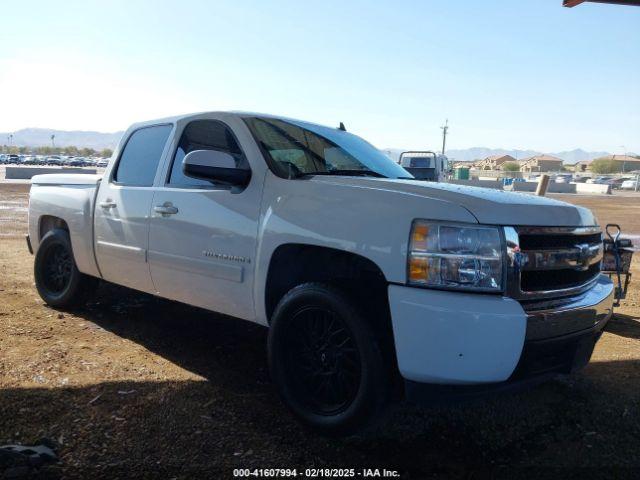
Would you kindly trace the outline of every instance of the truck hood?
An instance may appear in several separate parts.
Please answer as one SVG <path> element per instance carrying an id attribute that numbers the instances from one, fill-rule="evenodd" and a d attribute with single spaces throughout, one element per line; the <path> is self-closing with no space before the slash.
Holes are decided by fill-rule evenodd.
<path id="1" fill-rule="evenodd" d="M 481 224 L 545 226 L 591 226 L 599 224 L 590 210 L 557 200 L 524 193 L 510 192 L 486 188 L 443 183 L 368 177 L 354 177 L 314 176 L 310 181 L 356 188 L 361 188 L 373 191 L 391 191 L 403 195 L 419 196 L 428 199 L 435 199 L 461 206 L 470 212 Z M 429 214 L 426 210 L 424 218 L 429 218 Z M 400 203 L 397 208 L 402 209 Z"/>

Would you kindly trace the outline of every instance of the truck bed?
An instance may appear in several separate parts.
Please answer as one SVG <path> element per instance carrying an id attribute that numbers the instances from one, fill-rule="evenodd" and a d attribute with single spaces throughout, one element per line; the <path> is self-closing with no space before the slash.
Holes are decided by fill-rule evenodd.
<path id="1" fill-rule="evenodd" d="M 74 256 L 78 269 L 83 273 L 99 277 L 99 272 L 95 259 L 93 248 L 93 217 L 97 186 L 101 179 L 101 175 L 85 174 L 55 174 L 36 175 L 32 178 L 31 183 L 29 211 L 29 233 L 31 244 L 36 252 L 44 232 L 52 226 L 51 222 L 52 218 L 56 217 L 64 221 L 70 233 Z"/>

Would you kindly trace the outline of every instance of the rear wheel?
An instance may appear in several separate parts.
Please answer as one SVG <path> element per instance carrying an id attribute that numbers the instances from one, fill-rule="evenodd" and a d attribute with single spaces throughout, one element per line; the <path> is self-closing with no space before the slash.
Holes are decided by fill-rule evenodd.
<path id="1" fill-rule="evenodd" d="M 53 229 L 43 236 L 35 258 L 34 272 L 36 287 L 40 296 L 48 305 L 56 307 L 67 307 L 81 305 L 95 289 L 98 283 L 98 279 L 81 273 L 77 268 L 74 259 L 69 234 L 63 229 Z"/>
<path id="2" fill-rule="evenodd" d="M 352 433 L 374 421 L 388 399 L 391 387 L 388 364 L 384 360 L 374 331 L 353 302 L 340 291 L 324 284 L 308 283 L 294 288 L 281 300 L 275 311 L 269 334 L 269 362 L 272 377 L 284 402 L 302 422 L 326 434 L 347 434 Z"/>

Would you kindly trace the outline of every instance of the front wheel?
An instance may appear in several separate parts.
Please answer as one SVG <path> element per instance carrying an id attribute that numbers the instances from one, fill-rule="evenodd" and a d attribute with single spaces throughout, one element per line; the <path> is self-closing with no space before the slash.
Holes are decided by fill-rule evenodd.
<path id="1" fill-rule="evenodd" d="M 303 423 L 325 434 L 332 435 L 343 435 L 352 433 L 372 423 L 382 410 L 390 395 L 391 385 L 388 362 L 383 358 L 373 326 L 376 322 L 367 321 L 355 304 L 342 292 L 325 284 L 309 283 L 296 287 L 284 296 L 275 310 L 269 333 L 268 346 L 269 365 L 272 377 L 283 401 Z"/>
<path id="2" fill-rule="evenodd" d="M 35 282 L 38 293 L 47 304 L 54 307 L 69 307 L 79 305 L 85 301 L 90 293 L 94 291 L 98 283 L 98 279 L 81 273 L 75 264 L 69 234 L 63 229 L 53 229 L 45 234 L 41 241 L 35 258 L 34 269 Z"/>

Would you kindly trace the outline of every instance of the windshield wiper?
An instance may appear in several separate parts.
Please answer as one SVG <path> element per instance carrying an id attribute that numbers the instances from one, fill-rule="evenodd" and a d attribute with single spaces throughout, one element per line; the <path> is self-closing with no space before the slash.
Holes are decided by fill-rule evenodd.
<path id="1" fill-rule="evenodd" d="M 326 171 L 321 171 L 301 172 L 294 177 L 297 178 L 304 176 L 322 175 L 331 176 L 368 176 L 380 178 L 386 178 L 385 176 L 377 172 L 371 170 L 351 169 L 338 169 L 334 170 Z"/>

